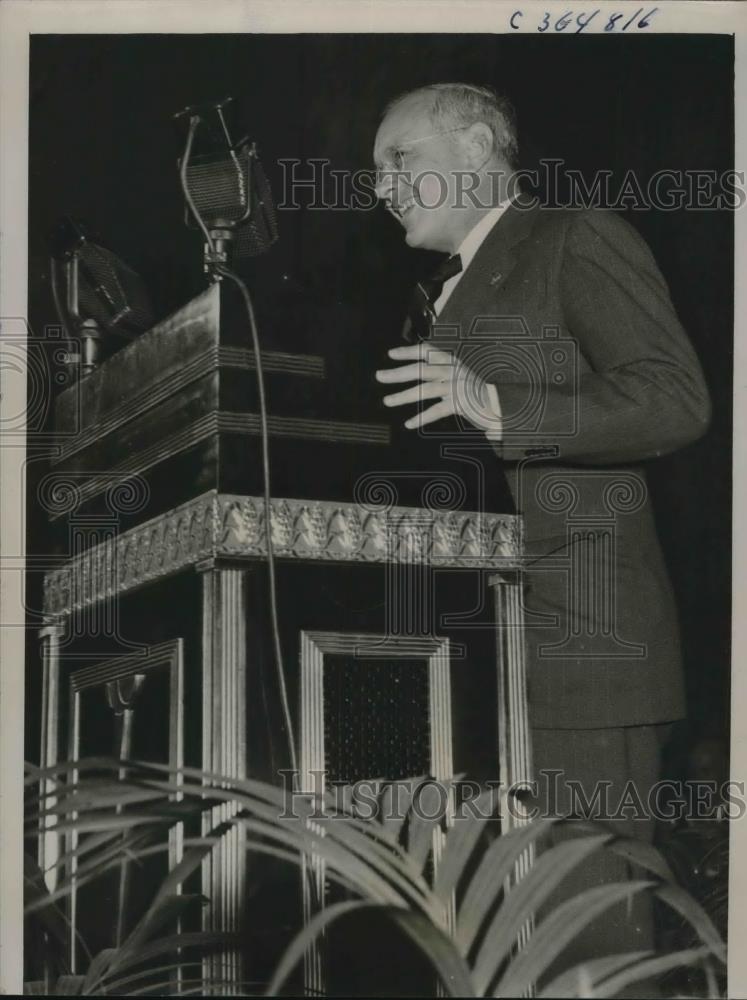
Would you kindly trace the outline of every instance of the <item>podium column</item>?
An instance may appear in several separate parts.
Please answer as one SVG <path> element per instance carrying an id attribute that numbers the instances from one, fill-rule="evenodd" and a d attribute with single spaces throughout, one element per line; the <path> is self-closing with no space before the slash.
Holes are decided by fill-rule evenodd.
<path id="1" fill-rule="evenodd" d="M 60 643 L 63 633 L 61 626 L 52 622 L 39 631 L 41 645 L 42 667 L 43 676 L 40 767 L 45 768 L 55 767 L 59 760 L 60 665 Z M 60 858 L 59 836 L 54 829 L 55 821 L 52 817 L 42 821 L 39 840 L 38 863 L 45 876 L 45 880 L 50 891 L 55 891 L 60 873 L 53 867 Z M 55 784 L 53 780 L 46 779 L 41 783 L 40 792 L 44 808 L 51 809 L 55 806 L 54 794 Z"/>
<path id="2" fill-rule="evenodd" d="M 246 629 L 246 569 L 211 561 L 196 568 L 202 573 L 202 651 L 203 673 L 202 726 L 202 766 L 204 771 L 232 778 L 243 778 L 247 775 L 246 697 L 247 640 Z M 203 930 L 236 933 L 241 929 L 245 901 L 246 857 L 243 832 L 239 826 L 228 828 L 202 864 L 202 891 L 209 901 L 203 912 Z M 220 995 L 229 995 L 241 992 L 242 964 L 240 950 L 231 948 L 204 959 L 204 976 L 217 984 Z M 235 804 L 226 803 L 216 807 L 203 817 L 203 835 L 229 821 L 236 811 Z"/>
<path id="3" fill-rule="evenodd" d="M 500 778 L 503 793 L 501 807 L 501 830 L 505 833 L 530 822 L 522 792 L 530 792 L 533 776 L 532 747 L 529 725 L 524 624 L 523 580 L 520 570 L 516 569 L 493 575 L 488 582 L 494 591 L 498 679 L 498 722 Z M 507 891 L 528 874 L 535 857 L 534 845 L 530 844 L 521 854 L 515 863 L 512 875 L 507 879 L 505 887 Z M 533 930 L 533 916 L 520 928 L 516 943 L 520 950 L 526 947 Z"/>
<path id="4" fill-rule="evenodd" d="M 531 742 L 528 711 L 522 577 L 520 571 L 512 570 L 491 576 L 489 582 L 494 594 L 497 654 L 499 759 L 501 786 L 512 798 L 511 806 L 502 810 L 504 832 L 525 822 L 521 800 L 521 791 L 529 790 L 533 777 Z"/>

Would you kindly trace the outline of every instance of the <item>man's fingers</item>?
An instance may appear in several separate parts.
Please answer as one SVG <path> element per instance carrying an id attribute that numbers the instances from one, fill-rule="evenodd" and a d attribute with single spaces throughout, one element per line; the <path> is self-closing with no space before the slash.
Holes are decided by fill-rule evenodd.
<path id="1" fill-rule="evenodd" d="M 422 370 L 426 366 L 421 362 L 411 364 L 402 366 L 397 368 L 379 370 L 375 373 L 378 381 L 386 383 L 394 383 L 418 380 L 423 378 Z"/>
<path id="2" fill-rule="evenodd" d="M 427 347 L 424 357 L 426 364 L 430 367 L 439 367 L 437 368 L 452 367 L 454 364 L 454 360 L 452 355 L 445 351 L 435 349 L 432 347 Z"/>
<path id="3" fill-rule="evenodd" d="M 414 381 L 438 380 L 443 381 L 447 379 L 452 369 L 447 365 L 431 365 L 420 362 L 402 366 L 397 368 L 380 370 L 376 372 L 377 380 L 384 383 L 396 383 Z"/>
<path id="4" fill-rule="evenodd" d="M 426 399 L 443 396 L 445 391 L 444 383 L 440 382 L 431 381 L 423 382 L 410 388 L 397 393 L 386 396 L 383 399 L 384 404 L 389 407 L 418 402 Z"/>
<path id="5" fill-rule="evenodd" d="M 409 429 L 413 429 L 421 427 L 453 414 L 454 408 L 451 399 L 447 399 L 440 402 L 423 411 L 405 422 L 404 426 Z"/>
<path id="6" fill-rule="evenodd" d="M 393 360 L 402 361 L 413 361 L 420 360 L 433 365 L 451 364 L 453 359 L 452 354 L 445 350 L 439 349 L 427 342 L 421 342 L 417 344 L 389 349 L 388 354 Z"/>
<path id="7" fill-rule="evenodd" d="M 422 342 L 415 344 L 406 346 L 396 347 L 388 351 L 388 356 L 395 360 L 401 361 L 416 360 L 424 358 L 423 350 L 425 346 Z"/>

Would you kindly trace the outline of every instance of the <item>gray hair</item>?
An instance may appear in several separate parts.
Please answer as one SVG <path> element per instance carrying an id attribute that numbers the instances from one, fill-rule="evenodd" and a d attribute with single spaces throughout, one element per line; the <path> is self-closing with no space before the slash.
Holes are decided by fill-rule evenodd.
<path id="1" fill-rule="evenodd" d="M 513 170 L 518 166 L 518 148 L 515 111 L 510 101 L 489 87 L 462 83 L 439 83 L 425 86 L 400 95 L 388 104 L 384 111 L 385 115 L 406 99 L 417 96 L 426 99 L 430 103 L 429 113 L 435 128 L 446 130 L 452 128 L 467 127 L 479 121 L 489 126 L 493 135 L 496 150 Z"/>

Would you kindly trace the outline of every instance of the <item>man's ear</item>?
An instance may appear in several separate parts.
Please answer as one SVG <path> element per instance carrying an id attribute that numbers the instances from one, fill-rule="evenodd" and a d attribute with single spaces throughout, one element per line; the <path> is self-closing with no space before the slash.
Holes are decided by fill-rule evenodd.
<path id="1" fill-rule="evenodd" d="M 488 125 L 482 122 L 476 122 L 465 130 L 463 140 L 465 153 L 470 169 L 479 170 L 489 161 L 493 154 L 495 146 L 495 141 L 492 131 Z"/>

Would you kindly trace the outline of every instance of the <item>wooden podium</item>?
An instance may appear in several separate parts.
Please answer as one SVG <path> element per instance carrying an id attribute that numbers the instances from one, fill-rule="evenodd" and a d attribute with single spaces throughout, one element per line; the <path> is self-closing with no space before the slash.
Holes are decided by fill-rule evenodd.
<path id="1" fill-rule="evenodd" d="M 508 780 L 527 770 L 529 755 L 523 673 L 520 518 L 469 504 L 478 448 L 432 452 L 418 470 L 393 443 L 391 428 L 376 414 L 340 414 L 340 400 L 327 384 L 325 357 L 263 349 L 268 390 L 273 493 L 269 524 L 263 499 L 253 359 L 242 317 L 228 290 L 215 284 L 182 310 L 134 342 L 57 398 L 55 415 L 61 450 L 40 488 L 55 533 L 58 563 L 44 578 L 42 765 L 97 752 L 199 767 L 211 772 L 276 780 L 284 760 L 268 627 L 265 559 L 269 535 L 277 562 L 281 637 L 295 719 L 302 786 L 314 787 L 312 772 L 325 771 L 327 781 L 347 783 L 363 777 L 403 778 L 420 772 L 446 779 L 458 771 Z M 259 891 L 237 828 L 222 843 L 202 872 L 205 929 L 239 930 L 252 924 L 251 902 Z M 113 941 L 101 915 L 118 905 L 124 922 L 139 900 L 137 887 L 126 902 L 77 895 L 70 919 L 102 948 Z M 245 956 L 236 952 L 209 961 L 209 971 L 238 987 Z M 64 848 L 50 829 L 41 838 L 41 867 L 51 864 Z M 290 925 L 303 918 L 280 914 L 276 936 L 256 947 L 271 957 Z M 319 963 L 307 962 L 304 985 L 311 992 L 325 988 Z M 176 835 L 169 849 L 169 864 L 178 861 L 181 845 Z M 485 468 L 497 465 L 487 447 L 482 450 Z M 265 972 L 255 955 L 255 976 Z M 71 943 L 72 968 L 80 959 Z"/>

